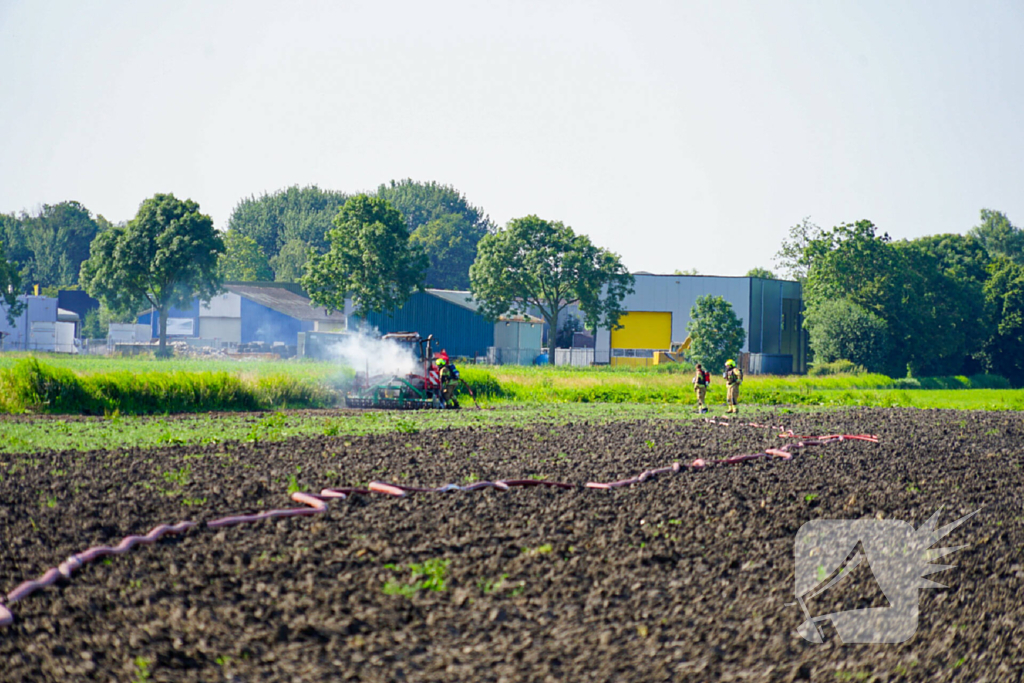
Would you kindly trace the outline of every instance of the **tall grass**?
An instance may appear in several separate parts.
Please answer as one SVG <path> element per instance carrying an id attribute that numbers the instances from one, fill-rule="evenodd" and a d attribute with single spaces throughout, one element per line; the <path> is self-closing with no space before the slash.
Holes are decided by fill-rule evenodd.
<path id="1" fill-rule="evenodd" d="M 127 414 L 149 414 L 227 410 L 252 410 L 286 407 L 320 407 L 334 405 L 336 394 L 322 383 L 286 374 L 266 374 L 253 379 L 222 371 L 189 372 L 180 370 L 137 372 L 118 370 L 102 373 L 81 373 L 44 363 L 35 358 L 23 358 L 10 367 L 0 368 L 0 412 L 11 413 L 104 414 L 116 412 Z"/>

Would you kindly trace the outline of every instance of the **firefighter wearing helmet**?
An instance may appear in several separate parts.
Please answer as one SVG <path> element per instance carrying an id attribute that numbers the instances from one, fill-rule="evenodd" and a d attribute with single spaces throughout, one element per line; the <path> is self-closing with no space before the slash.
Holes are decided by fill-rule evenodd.
<path id="1" fill-rule="evenodd" d="M 446 352 L 442 350 L 435 360 L 435 364 L 439 369 L 441 393 L 441 397 L 446 407 L 459 408 L 458 400 L 455 396 L 455 383 L 458 378 L 458 372 L 454 364 L 450 360 Z"/>
<path id="2" fill-rule="evenodd" d="M 734 360 L 730 359 L 725 362 L 726 367 L 724 375 L 727 389 L 727 413 L 738 413 L 738 406 L 737 408 L 739 389 L 743 379 L 742 372 L 736 365 Z"/>

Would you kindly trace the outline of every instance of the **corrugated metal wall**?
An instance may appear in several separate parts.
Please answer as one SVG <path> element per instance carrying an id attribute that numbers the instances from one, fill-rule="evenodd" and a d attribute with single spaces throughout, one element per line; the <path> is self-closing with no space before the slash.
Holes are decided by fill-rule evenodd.
<path id="1" fill-rule="evenodd" d="M 470 357 L 485 356 L 489 347 L 494 345 L 494 325 L 486 320 L 482 315 L 425 292 L 416 292 L 403 307 L 388 314 L 371 313 L 367 318 L 367 323 L 383 334 L 395 332 L 418 332 L 422 337 L 432 334 L 438 342 L 450 355 Z"/>
<path id="2" fill-rule="evenodd" d="M 263 342 L 267 343 L 282 342 L 288 345 L 297 345 L 299 332 L 311 331 L 314 326 L 313 321 L 301 321 L 266 307 L 242 297 L 241 302 L 241 343 Z"/>

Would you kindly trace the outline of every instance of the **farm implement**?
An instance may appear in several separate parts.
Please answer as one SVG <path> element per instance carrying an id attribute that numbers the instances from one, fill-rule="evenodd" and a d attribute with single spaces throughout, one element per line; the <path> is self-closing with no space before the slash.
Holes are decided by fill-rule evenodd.
<path id="1" fill-rule="evenodd" d="M 455 397 L 454 384 L 459 381 L 457 376 L 446 383 L 439 367 L 435 364 L 436 358 L 447 358 L 443 351 L 436 355 L 433 348 L 434 342 L 432 335 L 422 339 L 418 333 L 401 332 L 384 335 L 383 339 L 392 341 L 404 347 L 417 358 L 417 370 L 405 375 L 386 374 L 370 376 L 369 372 L 357 374 L 353 387 L 346 395 L 345 401 L 348 408 L 406 410 L 458 408 L 459 404 Z"/>

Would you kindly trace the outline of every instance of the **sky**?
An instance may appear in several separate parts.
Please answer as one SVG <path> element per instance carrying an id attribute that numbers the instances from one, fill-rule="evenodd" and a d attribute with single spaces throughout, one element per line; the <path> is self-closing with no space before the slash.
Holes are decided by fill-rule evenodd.
<path id="1" fill-rule="evenodd" d="M 742 275 L 753 267 L 768 267 L 791 226 L 807 218 L 823 228 L 867 218 L 896 239 L 967 230 L 977 224 L 981 207 L 999 210 L 1024 226 L 1024 2 L 872 0 L 607 2 L 530 1 L 446 2 L 288 2 L 0 0 L 0 212 L 34 211 L 43 205 L 73 199 L 114 222 L 130 220 L 144 199 L 162 191 L 195 200 L 222 230 L 240 199 L 303 184 L 355 194 L 403 177 L 452 185 L 499 224 L 530 214 L 562 222 L 621 256 L 628 270 L 660 273 L 696 269 L 703 274 Z"/>

